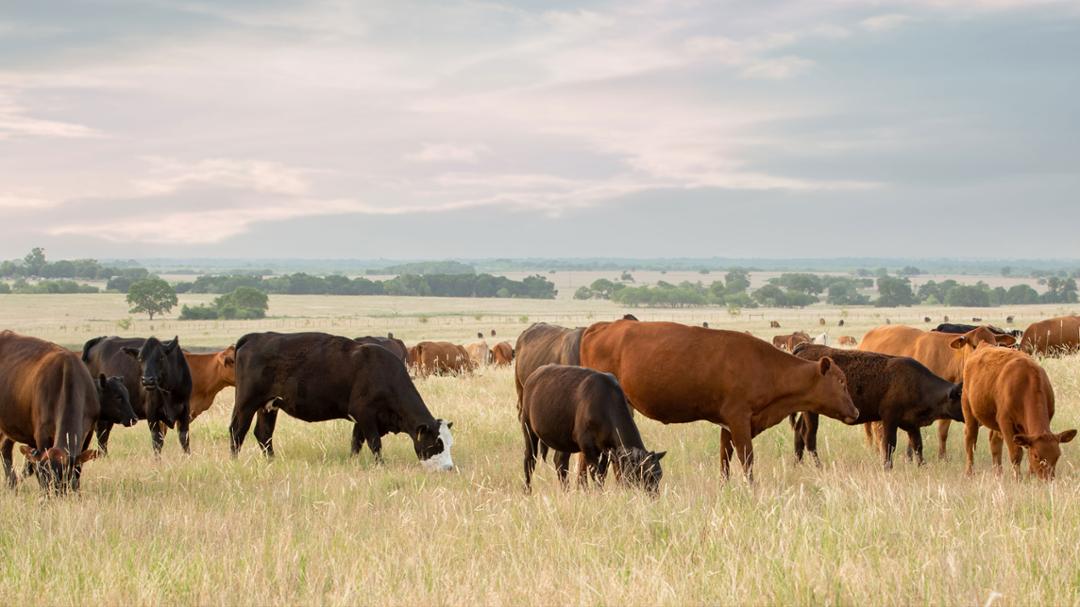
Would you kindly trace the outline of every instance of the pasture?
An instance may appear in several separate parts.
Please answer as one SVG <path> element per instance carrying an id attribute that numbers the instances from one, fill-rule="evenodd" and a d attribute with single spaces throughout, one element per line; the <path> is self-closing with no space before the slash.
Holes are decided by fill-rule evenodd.
<path id="1" fill-rule="evenodd" d="M 227 429 L 233 391 L 225 390 L 212 409 L 192 423 L 192 456 L 184 456 L 171 432 L 160 460 L 152 456 L 147 425 L 114 430 L 108 458 L 87 464 L 80 496 L 47 500 L 32 479 L 0 497 L 0 595 L 10 603 L 85 604 L 368 604 L 391 603 L 466 604 L 953 604 L 1080 604 L 1080 447 L 1067 444 L 1053 484 L 992 474 L 985 431 L 980 437 L 974 477 L 963 475 L 962 429 L 954 424 L 948 461 L 940 462 L 931 447 L 927 466 L 918 468 L 901 458 L 887 474 L 858 429 L 824 419 L 819 440 L 823 468 L 793 463 L 791 429 L 783 423 L 755 439 L 755 483 L 719 477 L 719 428 L 706 423 L 664 426 L 636 415 L 648 448 L 668 451 L 658 499 L 608 483 L 604 490 L 561 490 L 550 462 L 539 464 L 532 496 L 522 493 L 522 436 L 516 417 L 512 369 L 486 369 L 473 376 L 416 380 L 432 414 L 454 422 L 454 473 L 424 473 L 404 435 L 384 439 L 384 464 L 376 467 L 369 452 L 349 457 L 350 423 L 307 424 L 279 416 L 273 461 L 265 461 L 251 436 L 238 459 L 230 459 Z M 183 346 L 223 347 L 247 332 L 317 330 L 352 336 L 393 332 L 410 344 L 420 339 L 474 340 L 477 330 L 512 341 L 530 323 L 540 320 L 571 326 L 615 318 L 627 311 L 605 302 L 273 296 L 266 321 L 202 322 L 132 319 L 118 295 L 28 296 L 0 296 L 0 326 L 77 348 L 88 338 L 103 334 L 180 336 Z M 750 310 L 733 317 L 724 310 L 631 310 L 643 320 L 670 320 L 752 332 L 762 338 L 798 330 L 857 336 L 886 320 L 924 327 L 923 316 L 967 323 L 973 315 L 1005 327 L 1004 316 L 1015 315 L 1016 326 L 1070 311 L 1056 305 L 975 310 L 953 308 Z M 1058 395 L 1054 430 L 1080 427 L 1080 359 L 1043 360 Z M 181 303 L 207 302 L 213 296 L 181 296 Z"/>

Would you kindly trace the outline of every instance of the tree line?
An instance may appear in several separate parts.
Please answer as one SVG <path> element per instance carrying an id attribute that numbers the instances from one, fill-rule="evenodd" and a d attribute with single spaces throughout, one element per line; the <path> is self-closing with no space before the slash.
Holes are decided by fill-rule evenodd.
<path id="1" fill-rule="evenodd" d="M 428 275 L 406 274 L 382 281 L 372 280 L 363 277 L 351 278 L 339 274 L 322 277 L 304 273 L 297 273 L 282 276 L 264 277 L 241 275 L 204 275 L 191 282 L 183 282 L 176 285 L 177 293 L 229 294 L 240 287 L 248 287 L 271 294 L 318 295 L 376 295 L 407 296 L 553 299 L 558 294 L 553 284 L 541 275 L 529 276 L 520 281 L 488 274 L 438 274 Z"/>

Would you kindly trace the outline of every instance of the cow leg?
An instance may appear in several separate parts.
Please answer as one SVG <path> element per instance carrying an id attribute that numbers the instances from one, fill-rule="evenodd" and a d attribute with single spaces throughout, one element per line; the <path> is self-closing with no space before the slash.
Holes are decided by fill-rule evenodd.
<path id="1" fill-rule="evenodd" d="M 177 422 L 178 440 L 185 454 L 190 454 L 190 439 L 189 435 L 190 415 L 185 414 L 181 416 Z"/>
<path id="2" fill-rule="evenodd" d="M 806 412 L 801 415 L 803 423 L 804 441 L 806 448 L 812 456 L 817 467 L 821 467 L 821 463 L 817 451 L 816 441 L 820 418 L 819 414 Z"/>
<path id="3" fill-rule="evenodd" d="M 148 423 L 151 435 L 153 451 L 154 451 L 155 455 L 160 455 L 163 447 L 165 434 L 165 422 L 149 420 Z"/>
<path id="4" fill-rule="evenodd" d="M 925 465 L 923 443 L 921 433 L 921 429 L 916 428 L 912 430 L 906 430 L 908 437 L 908 444 L 907 457 L 910 462 L 913 458 L 919 467 Z"/>
<path id="5" fill-rule="evenodd" d="M 238 398 L 233 410 L 230 426 L 230 443 L 231 453 L 233 457 L 237 456 L 240 450 L 258 409 L 264 406 L 270 399 L 266 399 L 261 402 L 257 400 L 248 398 L 242 401 Z"/>
<path id="6" fill-rule="evenodd" d="M 362 427 L 359 423 L 354 423 L 353 428 L 351 447 L 351 455 L 355 456 L 359 454 L 362 449 L 364 442 L 364 437 Z"/>
<path id="7" fill-rule="evenodd" d="M 994 472 L 1000 475 L 1002 472 L 1002 466 L 1003 440 L 1002 435 L 996 431 L 990 431 L 989 440 L 990 450 L 992 458 Z"/>
<path id="8" fill-rule="evenodd" d="M 565 490 L 568 486 L 569 464 L 573 453 L 557 451 L 553 451 L 553 459 L 559 479 Z"/>
<path id="9" fill-rule="evenodd" d="M 276 423 L 277 413 L 277 409 L 270 409 L 262 408 L 257 411 L 255 424 L 254 435 L 263 453 L 267 457 L 274 457 L 272 439 Z"/>
<path id="10" fill-rule="evenodd" d="M 726 480 L 730 477 L 730 461 L 734 449 L 731 432 L 725 427 L 721 427 L 721 470 L 723 478 Z"/>
<path id="11" fill-rule="evenodd" d="M 891 470 L 893 466 L 893 454 L 895 450 L 897 441 L 897 426 L 891 423 L 885 422 L 883 426 L 882 451 L 883 455 L 883 465 L 885 470 Z"/>
<path id="12" fill-rule="evenodd" d="M 938 420 L 937 425 L 939 444 L 939 460 L 947 460 L 947 442 L 951 421 L 952 420 Z"/>
<path id="13" fill-rule="evenodd" d="M 379 433 L 378 427 L 374 420 L 366 421 L 361 424 L 362 431 L 364 438 L 372 452 L 376 463 L 383 464 L 383 458 L 381 452 L 381 437 Z"/>
<path id="14" fill-rule="evenodd" d="M 611 461 L 612 452 L 608 450 L 600 453 L 595 469 L 594 480 L 600 487 L 604 484 L 606 477 L 608 467 Z"/>
<path id="15" fill-rule="evenodd" d="M 873 422 L 867 422 L 863 424 L 865 436 L 865 441 L 867 445 L 872 447 L 875 446 L 875 435 L 874 431 Z"/>
<path id="16" fill-rule="evenodd" d="M 539 441 L 538 436 L 531 432 L 527 424 L 523 421 L 521 425 L 525 442 L 523 464 L 523 468 L 525 479 L 525 489 L 527 493 L 531 491 L 531 478 L 536 466 L 536 459 L 539 449 Z"/>
<path id="17" fill-rule="evenodd" d="M 748 482 L 752 482 L 753 462 L 753 454 L 752 435 L 749 420 L 741 421 L 731 427 L 731 440 L 734 446 L 735 451 L 740 461 L 746 478 Z"/>
<path id="18" fill-rule="evenodd" d="M 595 447 L 595 445 L 587 444 L 582 446 L 581 454 L 579 458 L 578 483 L 579 488 L 587 488 L 588 484 L 588 477 L 592 476 L 595 480 L 597 468 L 599 464 L 600 450 Z"/>
<path id="19" fill-rule="evenodd" d="M 107 445 L 113 424 L 107 422 L 99 421 L 96 425 L 95 432 L 97 439 L 99 449 L 102 455 L 107 455 L 108 451 Z"/>
<path id="20" fill-rule="evenodd" d="M 1015 478 L 1019 480 L 1021 477 L 1021 465 L 1024 455 L 1024 449 L 1015 443 L 1014 435 L 1009 424 L 1001 424 L 1002 430 L 1000 435 L 1008 449 L 1009 453 L 1009 458 L 1013 468 Z"/>
<path id="21" fill-rule="evenodd" d="M 965 394 L 962 398 L 963 410 L 965 420 L 964 426 L 966 465 L 965 473 L 968 475 L 973 475 L 974 452 L 976 444 L 979 427 L 979 423 L 975 418 L 971 410 Z"/>
<path id="22" fill-rule="evenodd" d="M 805 413 L 799 414 L 792 413 L 788 418 L 793 430 L 794 447 L 796 460 L 797 464 L 802 462 L 805 449 L 805 442 L 802 430 L 802 427 L 805 422 Z"/>
<path id="23" fill-rule="evenodd" d="M 17 476 L 14 471 L 13 466 L 13 453 L 14 441 L 5 437 L 0 444 L 0 457 L 2 457 L 4 471 L 8 486 L 11 488 L 15 488 L 17 481 Z"/>

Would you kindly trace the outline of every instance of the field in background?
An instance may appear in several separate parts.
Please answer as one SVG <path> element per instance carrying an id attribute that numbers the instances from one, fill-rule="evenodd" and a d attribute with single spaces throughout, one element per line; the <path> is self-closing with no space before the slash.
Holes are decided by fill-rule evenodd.
<path id="1" fill-rule="evenodd" d="M 522 494 L 520 433 L 511 370 L 487 369 L 472 377 L 420 379 L 418 386 L 434 415 L 454 421 L 454 473 L 423 473 L 405 436 L 386 437 L 385 465 L 375 467 L 368 452 L 349 458 L 349 423 L 306 424 L 282 415 L 275 435 L 276 460 L 264 461 L 250 436 L 239 459 L 229 459 L 227 429 L 232 390 L 192 426 L 193 456 L 184 457 L 171 433 L 161 459 L 152 457 L 146 425 L 114 431 L 111 457 L 87 465 L 82 494 L 76 499 L 43 499 L 34 481 L 0 495 L 0 595 L 15 603 L 82 604 L 239 603 L 369 604 L 376 603 L 578 604 L 983 603 L 1000 593 L 1008 604 L 1072 604 L 1080 602 L 1076 568 L 1080 530 L 1080 445 L 1067 445 L 1054 484 L 994 476 L 983 434 L 974 478 L 964 477 L 959 426 L 950 440 L 951 460 L 918 468 L 901 460 L 886 474 L 856 428 L 822 422 L 822 468 L 794 465 L 790 431 L 784 423 L 757 437 L 755 485 L 719 478 L 719 429 L 707 423 L 666 426 L 638 417 L 648 447 L 668 451 L 661 495 L 656 499 L 613 486 L 588 492 L 560 490 L 550 463 L 541 465 L 533 496 Z M 578 326 L 632 312 L 640 317 L 751 331 L 762 337 L 798 329 L 819 333 L 818 318 L 826 317 L 829 334 L 858 336 L 886 319 L 923 326 L 922 316 L 967 321 L 974 315 L 998 324 L 1014 314 L 1017 326 L 1075 309 L 1050 306 L 965 310 L 957 308 L 753 310 L 733 318 L 723 310 L 625 310 L 607 302 L 293 296 L 271 296 L 270 320 L 205 323 L 135 319 L 126 330 L 118 326 L 130 317 L 121 295 L 0 296 L 0 326 L 78 347 L 88 337 L 105 334 L 180 336 L 185 345 L 222 346 L 251 330 L 320 330 L 347 335 L 394 333 L 409 342 L 430 338 L 467 342 L 479 330 L 513 341 L 519 331 L 537 319 Z M 1080 357 L 1044 361 L 1058 394 L 1057 430 L 1080 426 Z M 213 296 L 180 296 L 183 303 L 205 302 Z M 768 330 L 768 320 L 779 320 L 782 330 Z"/>

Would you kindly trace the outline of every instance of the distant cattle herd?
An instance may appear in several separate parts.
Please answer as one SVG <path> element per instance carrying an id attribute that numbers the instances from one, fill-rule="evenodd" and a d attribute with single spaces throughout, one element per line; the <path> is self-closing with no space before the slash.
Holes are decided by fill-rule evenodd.
<path id="1" fill-rule="evenodd" d="M 994 467 L 1000 469 L 1004 446 L 1017 476 L 1026 450 L 1031 475 L 1052 479 L 1064 444 L 1075 438 L 1076 429 L 1053 433 L 1054 389 L 1035 356 L 1053 356 L 1080 351 L 1080 317 L 1070 316 L 1037 321 L 1022 332 L 985 325 L 941 324 L 931 331 L 888 322 L 869 331 L 859 343 L 850 335 L 838 336 L 835 349 L 827 332 L 814 336 L 802 331 L 775 336 L 770 344 L 750 334 L 668 322 L 643 322 L 628 314 L 622 319 L 574 329 L 536 322 L 511 342 L 488 343 L 482 331 L 471 344 L 421 341 L 410 347 L 392 335 L 349 338 L 320 333 L 250 333 L 219 353 L 192 353 L 175 339 L 102 337 L 87 341 L 81 355 L 41 339 L 0 331 L 0 452 L 9 486 L 18 484 L 12 455 L 16 442 L 27 459 L 24 475 L 35 475 L 43 487 L 56 492 L 78 489 L 84 463 L 106 453 L 114 425 L 132 426 L 146 419 L 154 451 L 160 453 L 167 431 L 173 428 L 185 453 L 190 451 L 189 426 L 226 386 L 237 388 L 229 431 L 232 455 L 237 455 L 253 423 L 256 442 L 265 455 L 273 456 L 273 435 L 278 411 L 308 422 L 344 419 L 352 423 L 351 453 L 367 448 L 381 461 L 381 439 L 389 433 L 407 434 L 424 469 L 451 470 L 452 423 L 434 416 L 412 381 L 418 376 L 472 373 L 486 366 L 514 366 L 517 411 L 524 440 L 524 479 L 528 488 L 537 460 L 552 452 L 559 478 L 566 484 L 573 453 L 580 453 L 579 483 L 603 482 L 609 467 L 618 481 L 656 493 L 662 476 L 663 453 L 646 449 L 632 411 L 666 424 L 708 421 L 720 426 L 721 473 L 727 477 L 734 456 L 751 479 L 754 436 L 787 419 L 793 428 L 797 460 L 808 452 L 819 463 L 816 437 L 821 415 L 865 427 L 868 440 L 879 443 L 883 465 L 891 469 L 900 429 L 908 435 L 908 458 L 923 462 L 921 427 L 938 422 L 938 455 L 944 459 L 950 422 L 963 422 L 967 473 L 972 472 L 979 427 L 987 427 Z M 95 435 L 99 450 L 89 448 Z"/>

